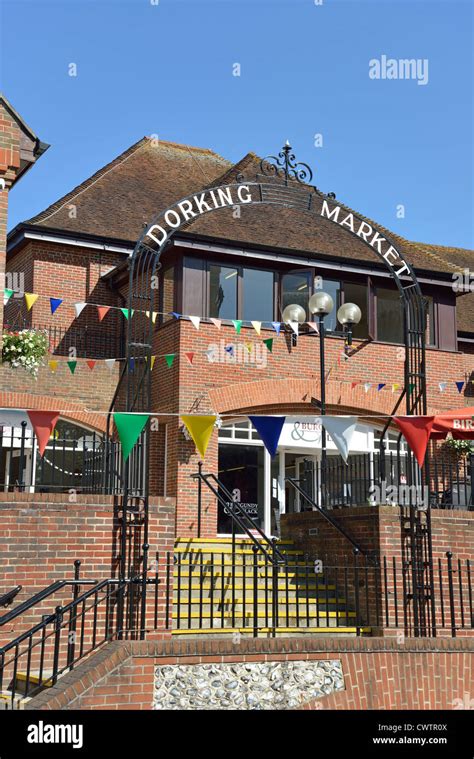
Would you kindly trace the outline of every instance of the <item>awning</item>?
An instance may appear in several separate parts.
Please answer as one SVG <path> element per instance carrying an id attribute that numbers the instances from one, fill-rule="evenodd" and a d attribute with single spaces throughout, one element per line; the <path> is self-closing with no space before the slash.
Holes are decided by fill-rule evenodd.
<path id="1" fill-rule="evenodd" d="M 435 416 L 430 437 L 431 439 L 438 440 L 445 439 L 450 432 L 453 438 L 459 440 L 474 440 L 474 407 L 465 407 L 467 408 L 458 409 Z"/>

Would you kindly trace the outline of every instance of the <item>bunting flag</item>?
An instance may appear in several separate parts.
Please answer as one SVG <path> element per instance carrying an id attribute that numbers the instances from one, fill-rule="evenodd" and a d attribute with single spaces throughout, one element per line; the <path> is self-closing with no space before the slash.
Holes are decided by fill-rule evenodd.
<path id="1" fill-rule="evenodd" d="M 273 342 L 274 338 L 266 338 L 268 339 L 264 339 L 263 342 L 266 346 L 269 352 L 272 353 L 273 349 Z"/>
<path id="2" fill-rule="evenodd" d="M 234 326 L 236 334 L 240 334 L 243 321 L 241 320 L 237 320 L 233 319 L 232 322 Z"/>
<path id="3" fill-rule="evenodd" d="M 158 316 L 158 312 L 155 312 L 145 311 L 147 318 L 150 318 L 151 315 L 152 323 L 155 324 L 157 316 Z"/>
<path id="4" fill-rule="evenodd" d="M 59 412 L 53 411 L 44 411 L 28 410 L 27 412 L 37 439 L 39 454 L 42 457 L 49 440 L 53 433 L 57 422 L 59 418 Z"/>
<path id="5" fill-rule="evenodd" d="M 317 323 L 315 322 L 307 322 L 307 325 L 315 332 L 319 335 L 319 327 Z"/>
<path id="6" fill-rule="evenodd" d="M 122 447 L 122 452 L 123 460 L 126 461 L 148 420 L 150 415 L 146 413 L 144 414 L 135 414 L 115 412 L 113 416 L 115 424 Z"/>
<path id="7" fill-rule="evenodd" d="M 182 415 L 180 417 L 189 433 L 198 451 L 203 459 L 204 459 L 212 434 L 217 416 L 213 415 L 194 416 L 192 415 Z"/>
<path id="8" fill-rule="evenodd" d="M 32 293 L 24 293 L 24 295 L 26 306 L 28 311 L 30 311 L 34 304 L 37 300 L 39 296 L 38 294 Z"/>
<path id="9" fill-rule="evenodd" d="M 180 318 L 180 314 L 176 312 L 172 311 L 173 312 L 169 312 L 169 315 L 174 316 L 178 321 Z"/>
<path id="10" fill-rule="evenodd" d="M 377 390 L 380 391 L 387 385 L 384 383 L 379 383 L 377 387 Z"/>
<path id="11" fill-rule="evenodd" d="M 439 384 L 439 388 L 440 392 L 444 392 L 446 388 L 448 383 L 446 382 L 440 382 Z"/>
<path id="12" fill-rule="evenodd" d="M 399 390 L 400 386 L 398 383 L 393 383 L 392 386 L 392 393 L 394 393 Z"/>
<path id="13" fill-rule="evenodd" d="M 104 362 L 106 366 L 109 370 L 112 370 L 114 368 L 115 364 L 115 359 L 106 359 Z"/>
<path id="14" fill-rule="evenodd" d="M 211 323 L 219 330 L 221 329 L 222 321 L 221 319 L 215 318 L 210 318 Z"/>
<path id="15" fill-rule="evenodd" d="M 58 298 L 52 298 L 51 296 L 50 300 L 50 304 L 51 314 L 54 314 L 61 304 L 62 304 L 63 300 Z"/>
<path id="16" fill-rule="evenodd" d="M 364 384 L 364 390 L 367 394 L 370 389 L 371 389 L 372 385 L 371 383 L 367 382 L 365 383 Z"/>
<path id="17" fill-rule="evenodd" d="M 185 354 L 184 354 L 190 364 L 191 364 L 192 366 L 195 353 L 193 352 L 185 352 Z"/>
<path id="18" fill-rule="evenodd" d="M 459 381 L 461 382 L 455 382 L 459 394 L 461 394 L 463 390 L 465 384 L 464 381 Z"/>
<path id="19" fill-rule="evenodd" d="M 88 303 L 84 302 L 79 302 L 74 304 L 75 316 L 77 318 L 78 318 Z"/>
<path id="20" fill-rule="evenodd" d="M 134 371 L 135 365 L 135 358 L 130 358 L 129 361 L 129 367 L 131 371 Z"/>
<path id="21" fill-rule="evenodd" d="M 156 360 L 156 356 L 152 355 L 150 359 L 150 370 L 153 371 L 154 365 Z"/>
<path id="22" fill-rule="evenodd" d="M 120 310 L 123 314 L 127 321 L 128 319 L 129 321 L 129 317 L 134 315 L 134 309 L 122 308 L 120 308 Z"/>
<path id="23" fill-rule="evenodd" d="M 279 322 L 272 322 L 272 325 L 275 330 L 279 336 L 281 329 L 281 323 Z"/>
<path id="24" fill-rule="evenodd" d="M 347 462 L 353 436 L 355 432 L 358 421 L 357 417 L 322 416 L 320 420 L 345 462 Z"/>
<path id="25" fill-rule="evenodd" d="M 288 322 L 288 323 L 291 329 L 292 329 L 296 336 L 300 335 L 299 334 L 299 323 L 296 321 L 292 321 L 292 320 Z"/>
<path id="26" fill-rule="evenodd" d="M 403 416 L 401 417 L 395 417 L 395 421 L 404 436 L 420 467 L 423 465 L 424 459 L 435 417 L 433 416 Z"/>
<path id="27" fill-rule="evenodd" d="M 48 361 L 48 365 L 49 367 L 51 372 L 53 373 L 57 370 L 59 361 L 55 360 L 50 360 Z"/>
<path id="28" fill-rule="evenodd" d="M 413 391 L 415 388 L 415 383 L 410 383 L 407 389 L 407 394 L 410 395 Z"/>
<path id="29" fill-rule="evenodd" d="M 248 418 L 257 431 L 265 446 L 272 458 L 276 455 L 279 440 L 283 426 L 286 417 L 282 416 L 249 416 Z"/>
<path id="30" fill-rule="evenodd" d="M 110 306 L 97 306 L 97 307 L 99 322 L 101 322 L 110 310 Z"/>
<path id="31" fill-rule="evenodd" d="M 189 319 L 197 330 L 201 329 L 200 328 L 200 321 L 201 321 L 200 317 L 194 316 L 189 316 Z"/>
<path id="32" fill-rule="evenodd" d="M 97 362 L 94 360 L 88 360 L 86 361 L 87 365 L 91 371 L 93 370 Z"/>
<path id="33" fill-rule="evenodd" d="M 174 361 L 175 357 L 176 354 L 166 354 L 164 357 L 166 361 L 168 368 L 172 368 L 171 367 Z"/>
<path id="34" fill-rule="evenodd" d="M 260 336 L 262 323 L 261 321 L 251 321 L 251 324 L 254 329 L 259 336 Z"/>
<path id="35" fill-rule="evenodd" d="M 353 390 L 359 383 L 357 382 L 351 382 L 351 390 Z"/>
<path id="36" fill-rule="evenodd" d="M 8 302 L 12 296 L 14 291 L 12 289 L 6 288 L 4 290 L 4 305 L 7 305 Z"/>
<path id="37" fill-rule="evenodd" d="M 77 366 L 77 361 L 75 360 L 71 361 L 68 361 L 67 364 L 71 372 L 73 375 Z"/>

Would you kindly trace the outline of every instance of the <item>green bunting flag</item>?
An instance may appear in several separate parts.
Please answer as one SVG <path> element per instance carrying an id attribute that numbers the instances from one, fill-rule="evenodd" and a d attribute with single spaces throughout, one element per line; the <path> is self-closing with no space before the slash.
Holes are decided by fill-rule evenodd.
<path id="1" fill-rule="evenodd" d="M 69 361 L 68 360 L 67 364 L 71 372 L 71 374 L 74 374 L 77 364 L 77 361 L 73 360 Z"/>
<path id="2" fill-rule="evenodd" d="M 172 368 L 171 367 L 174 361 L 175 357 L 176 354 L 168 354 L 164 356 L 164 357 L 166 361 L 168 368 Z"/>
<path id="3" fill-rule="evenodd" d="M 4 290 L 4 305 L 6 305 L 12 296 L 14 291 L 12 289 L 6 288 Z"/>
<path id="4" fill-rule="evenodd" d="M 115 424 L 122 447 L 122 453 L 124 461 L 126 461 L 138 438 L 149 418 L 150 414 L 140 414 L 120 413 L 118 412 L 113 414 Z"/>
<path id="5" fill-rule="evenodd" d="M 232 320 L 236 333 L 236 334 L 240 334 L 243 321 L 241 320 Z"/>
<path id="6" fill-rule="evenodd" d="M 129 319 L 129 315 L 133 316 L 134 312 L 133 308 L 131 311 L 127 308 L 120 308 L 120 309 L 127 320 Z"/>
<path id="7" fill-rule="evenodd" d="M 264 340 L 263 341 L 270 353 L 271 352 L 272 354 L 273 346 L 273 338 L 269 338 Z"/>

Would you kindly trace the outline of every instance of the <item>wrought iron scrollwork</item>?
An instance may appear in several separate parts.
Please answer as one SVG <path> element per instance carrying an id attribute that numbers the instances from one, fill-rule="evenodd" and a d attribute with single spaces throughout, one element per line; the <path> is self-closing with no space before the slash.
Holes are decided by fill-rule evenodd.
<path id="1" fill-rule="evenodd" d="M 314 174 L 308 165 L 301 162 L 297 162 L 291 146 L 287 140 L 278 156 L 267 156 L 260 162 L 260 168 L 263 175 L 277 177 L 284 177 L 285 184 L 288 185 L 290 178 L 295 180 L 300 183 L 310 183 Z"/>

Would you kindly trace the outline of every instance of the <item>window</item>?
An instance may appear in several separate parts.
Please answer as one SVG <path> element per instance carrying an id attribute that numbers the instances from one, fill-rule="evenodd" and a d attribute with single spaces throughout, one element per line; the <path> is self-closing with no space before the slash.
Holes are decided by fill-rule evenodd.
<path id="1" fill-rule="evenodd" d="M 243 295 L 242 302 L 242 313 L 241 318 L 248 321 L 257 320 L 264 322 L 271 322 L 274 318 L 274 277 L 273 272 L 251 268 L 244 268 L 242 278 Z"/>
<path id="2" fill-rule="evenodd" d="M 436 332 L 435 315 L 434 300 L 432 296 L 424 296 L 427 303 L 427 320 L 426 343 L 429 346 L 434 346 L 436 343 Z"/>
<path id="3" fill-rule="evenodd" d="M 377 304 L 376 308 L 377 320 L 377 340 L 392 343 L 404 343 L 403 322 L 403 310 L 400 295 L 398 290 L 393 290 L 377 287 L 376 296 Z"/>
<path id="4" fill-rule="evenodd" d="M 209 265 L 209 316 L 227 319 L 237 319 L 237 298 L 238 268 L 228 267 L 215 264 Z"/>
<path id="5" fill-rule="evenodd" d="M 172 266 L 165 270 L 163 274 L 162 281 L 161 312 L 162 310 L 164 312 L 161 320 L 163 324 L 173 318 L 169 315 L 175 308 L 175 268 Z"/>
<path id="6" fill-rule="evenodd" d="M 308 271 L 303 271 L 300 273 L 290 273 L 282 275 L 281 314 L 287 305 L 294 304 L 300 305 L 305 311 L 306 317 L 308 320 L 308 301 L 311 294 L 311 273 Z"/>
<path id="7" fill-rule="evenodd" d="M 354 326 L 352 330 L 353 337 L 357 339 L 366 339 L 369 334 L 368 296 L 368 289 L 366 284 L 352 283 L 346 282 L 344 285 L 344 303 L 355 303 L 361 309 L 362 315 L 360 323 Z"/>
<path id="8" fill-rule="evenodd" d="M 338 281 L 326 279 L 317 276 L 315 279 L 315 286 L 314 291 L 322 290 L 332 297 L 334 304 L 333 312 L 325 317 L 324 324 L 327 332 L 334 331 L 340 328 L 337 321 L 337 312 L 340 302 L 341 283 Z"/>

